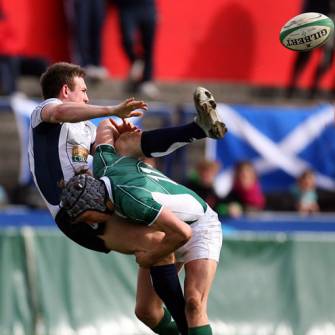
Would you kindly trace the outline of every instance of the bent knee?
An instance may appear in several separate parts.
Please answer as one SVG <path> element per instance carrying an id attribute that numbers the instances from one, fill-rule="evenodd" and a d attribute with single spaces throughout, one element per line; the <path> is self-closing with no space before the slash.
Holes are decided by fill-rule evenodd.
<path id="1" fill-rule="evenodd" d="M 160 314 L 161 314 L 158 307 L 154 308 L 153 306 L 141 304 L 142 305 L 136 305 L 135 310 L 135 314 L 138 319 L 145 324 L 150 327 L 157 325 L 160 320 Z"/>
<path id="2" fill-rule="evenodd" d="M 200 294 L 196 294 L 186 298 L 186 313 L 189 315 L 197 315 L 203 313 L 205 310 L 205 303 L 202 298 L 201 300 L 201 296 Z"/>

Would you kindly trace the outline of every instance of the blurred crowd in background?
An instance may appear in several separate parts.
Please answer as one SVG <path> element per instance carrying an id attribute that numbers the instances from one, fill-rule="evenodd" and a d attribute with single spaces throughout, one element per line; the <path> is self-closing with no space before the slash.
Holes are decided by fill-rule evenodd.
<path id="1" fill-rule="evenodd" d="M 295 212 L 306 216 L 320 213 L 321 212 L 335 212 L 335 192 L 324 190 L 317 187 L 315 173 L 312 169 L 306 169 L 287 190 L 275 192 L 264 192 L 252 162 L 247 160 L 237 162 L 234 168 L 234 173 L 232 186 L 229 192 L 224 196 L 220 196 L 215 187 L 215 181 L 220 169 L 220 162 L 203 158 L 191 169 L 190 169 L 182 183 L 194 191 L 200 196 L 222 217 L 238 218 L 245 215 L 250 215 L 259 213 L 263 211 L 286 212 Z M 19 185 L 9 196 L 4 188 L 0 184 L 0 209 L 10 204 L 23 205 L 33 209 L 42 209 L 47 208 L 33 184 L 27 185 Z M 161 168 L 156 158 L 145 159 L 147 163 L 157 168 Z"/>
<path id="2" fill-rule="evenodd" d="M 219 164 L 217 161 L 205 160 L 201 160 L 197 165 L 190 175 L 185 184 L 196 192 L 210 204 L 219 214 L 222 218 L 226 216 L 236 218 L 246 214 L 258 213 L 265 210 L 274 211 L 297 212 L 302 215 L 310 215 L 322 212 L 328 212 L 335 211 L 335 193 L 326 191 L 317 187 L 316 183 L 315 172 L 311 169 L 306 169 L 287 190 L 276 192 L 264 192 L 252 162 L 246 160 L 238 162 L 234 168 L 234 174 L 232 187 L 227 195 L 223 197 L 219 195 L 215 188 L 215 179 L 219 171 Z"/>
<path id="3" fill-rule="evenodd" d="M 157 20 L 156 5 L 155 0 L 65 0 L 64 9 L 70 35 L 70 47 L 71 61 L 85 68 L 88 79 L 100 81 L 109 78 L 109 73 L 107 69 L 102 63 L 102 51 L 103 47 L 102 36 L 108 6 L 114 6 L 119 16 L 118 20 L 120 27 L 122 47 L 128 61 L 129 69 L 125 88 L 125 92 L 133 94 L 138 92 L 149 98 L 159 98 L 159 92 L 154 79 L 154 52 Z M 5 95 L 11 95 L 18 91 L 17 78 L 27 75 L 39 77 L 44 71 L 51 61 L 42 57 L 28 57 L 21 54 L 20 49 L 14 41 L 7 41 L 15 36 L 11 22 L 7 19 L 4 7 L 0 2 L 0 94 Z"/>
<path id="4" fill-rule="evenodd" d="M 110 79 L 111 75 L 101 60 L 103 47 L 102 34 L 108 6 L 112 5 L 117 12 L 122 48 L 128 63 L 128 73 L 124 81 L 124 94 L 134 94 L 139 93 L 145 98 L 159 100 L 161 92 L 156 84 L 155 71 L 155 50 L 158 19 L 156 0 L 64 0 L 64 14 L 66 18 L 70 35 L 70 48 L 71 59 L 67 60 L 81 65 L 86 70 L 88 79 L 99 82 Z M 183 183 L 195 191 L 209 203 L 220 215 L 236 218 L 249 213 L 257 213 L 264 210 L 275 211 L 292 211 L 307 215 L 323 212 L 335 211 L 335 194 L 317 187 L 313 168 L 305 169 L 288 190 L 277 192 L 264 192 L 252 162 L 247 160 L 236 162 L 231 190 L 225 196 L 219 195 L 215 187 L 215 181 L 220 169 L 220 162 L 208 160 L 203 155 L 189 172 Z M 43 57 L 27 57 L 9 40 L 16 37 L 11 33 L 11 24 L 7 21 L 6 12 L 0 1 L 0 96 L 11 96 L 18 93 L 18 79 L 24 75 L 40 77 L 52 60 Z M 46 208 L 33 185 L 19 185 L 10 194 L 0 184 L 0 208 L 10 204 L 24 205 L 32 208 Z M 332 38 L 331 42 L 323 47 L 319 66 L 314 74 L 310 88 L 310 96 L 314 96 L 322 76 L 327 72 L 332 64 L 334 47 Z M 291 98 L 296 92 L 299 78 L 312 53 L 298 53 L 287 88 L 287 96 Z M 302 10 L 311 10 L 325 13 L 332 16 L 334 11 L 334 1 L 317 1 L 317 6 L 313 7 L 307 0 Z"/>

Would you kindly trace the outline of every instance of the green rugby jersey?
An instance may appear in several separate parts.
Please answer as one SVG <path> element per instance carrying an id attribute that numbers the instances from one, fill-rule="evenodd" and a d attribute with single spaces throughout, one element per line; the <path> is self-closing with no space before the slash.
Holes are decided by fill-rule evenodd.
<path id="1" fill-rule="evenodd" d="M 156 169 L 145 163 L 130 157 L 123 156 L 119 156 L 111 145 L 101 145 L 97 147 L 93 162 L 93 172 L 95 177 L 102 179 L 105 183 L 110 195 L 111 199 L 114 203 L 116 211 L 120 215 L 145 224 L 150 224 L 155 220 L 164 205 L 173 212 L 182 220 L 188 223 L 191 223 L 199 219 L 207 209 L 207 203 L 194 192 L 186 187 L 175 182 Z"/>

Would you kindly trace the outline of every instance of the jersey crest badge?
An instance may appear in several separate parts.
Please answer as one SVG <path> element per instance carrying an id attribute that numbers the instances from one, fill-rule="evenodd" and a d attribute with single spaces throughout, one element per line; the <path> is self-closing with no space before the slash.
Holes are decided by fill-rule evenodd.
<path id="1" fill-rule="evenodd" d="M 76 145 L 77 146 L 73 146 L 72 151 L 72 161 L 75 162 L 83 162 L 87 163 L 88 154 L 89 154 L 88 150 L 82 146 Z"/>

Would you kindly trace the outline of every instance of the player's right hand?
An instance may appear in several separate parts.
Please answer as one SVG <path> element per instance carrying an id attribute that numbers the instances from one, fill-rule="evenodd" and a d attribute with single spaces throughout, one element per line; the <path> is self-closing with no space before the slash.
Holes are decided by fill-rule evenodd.
<path id="1" fill-rule="evenodd" d="M 143 111 L 149 110 L 148 109 L 148 105 L 143 101 L 135 100 L 135 98 L 128 98 L 116 106 L 115 105 L 115 110 L 113 115 L 117 116 L 123 119 L 124 118 L 135 117 L 139 117 L 143 116 Z"/>

